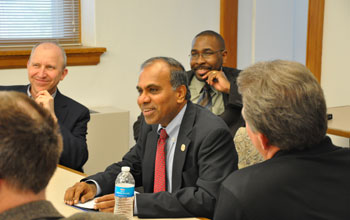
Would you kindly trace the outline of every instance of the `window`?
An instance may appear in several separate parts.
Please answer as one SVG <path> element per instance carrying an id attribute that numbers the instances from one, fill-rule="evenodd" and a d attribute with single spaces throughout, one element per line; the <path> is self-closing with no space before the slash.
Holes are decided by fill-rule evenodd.
<path id="1" fill-rule="evenodd" d="M 41 41 L 56 41 L 63 45 L 81 45 L 80 14 L 80 0 L 0 0 L 0 47 L 17 46 L 31 46 Z"/>

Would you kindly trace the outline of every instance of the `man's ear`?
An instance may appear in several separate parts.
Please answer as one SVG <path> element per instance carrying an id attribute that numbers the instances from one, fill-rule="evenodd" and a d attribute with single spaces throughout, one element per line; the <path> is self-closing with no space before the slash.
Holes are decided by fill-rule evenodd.
<path id="1" fill-rule="evenodd" d="M 265 135 L 261 133 L 258 133 L 258 140 L 260 143 L 261 148 L 265 151 L 268 151 L 270 144 L 269 146 L 269 141 Z"/>
<path id="2" fill-rule="evenodd" d="M 185 99 L 187 91 L 187 89 L 185 85 L 181 85 L 179 86 L 178 86 L 176 90 L 177 100 L 178 103 L 182 103 L 186 100 Z"/>
<path id="3" fill-rule="evenodd" d="M 69 69 L 65 68 L 62 73 L 61 76 L 60 80 L 62 81 L 66 76 L 68 74 L 68 70 Z"/>
<path id="4" fill-rule="evenodd" d="M 227 61 L 227 52 L 225 49 L 222 53 L 223 63 L 226 63 Z"/>

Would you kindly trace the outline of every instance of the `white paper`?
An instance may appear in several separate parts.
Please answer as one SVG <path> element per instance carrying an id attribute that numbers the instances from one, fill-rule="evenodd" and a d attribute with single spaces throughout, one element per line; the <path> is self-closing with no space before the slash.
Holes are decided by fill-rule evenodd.
<path id="1" fill-rule="evenodd" d="M 74 205 L 74 206 L 85 209 L 94 209 L 95 203 L 95 199 L 99 197 L 97 197 L 84 203 L 81 203 L 79 200 L 79 203 L 75 204 Z"/>

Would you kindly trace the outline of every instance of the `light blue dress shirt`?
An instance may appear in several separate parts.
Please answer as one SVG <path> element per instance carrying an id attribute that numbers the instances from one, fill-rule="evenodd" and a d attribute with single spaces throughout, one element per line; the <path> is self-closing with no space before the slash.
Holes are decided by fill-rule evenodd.
<path id="1" fill-rule="evenodd" d="M 166 130 L 167 135 L 168 133 L 168 138 L 166 142 L 166 165 L 167 181 L 166 179 L 167 185 L 167 191 L 171 193 L 172 191 L 172 178 L 173 164 L 176 145 L 181 123 L 186 109 L 187 107 L 187 103 L 176 116 L 168 125 L 165 129 L 161 125 L 158 125 L 158 129 L 157 131 L 159 135 L 160 133 L 160 129 L 162 128 Z"/>

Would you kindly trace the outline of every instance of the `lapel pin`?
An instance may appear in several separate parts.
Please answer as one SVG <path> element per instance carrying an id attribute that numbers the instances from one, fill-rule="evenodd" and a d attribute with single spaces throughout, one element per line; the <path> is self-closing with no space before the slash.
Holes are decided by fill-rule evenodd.
<path id="1" fill-rule="evenodd" d="M 186 147 L 183 143 L 181 146 L 181 151 L 185 151 Z"/>

